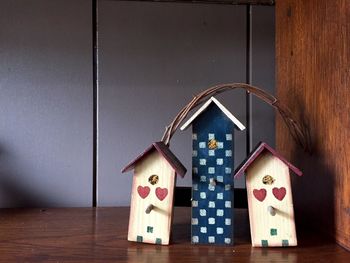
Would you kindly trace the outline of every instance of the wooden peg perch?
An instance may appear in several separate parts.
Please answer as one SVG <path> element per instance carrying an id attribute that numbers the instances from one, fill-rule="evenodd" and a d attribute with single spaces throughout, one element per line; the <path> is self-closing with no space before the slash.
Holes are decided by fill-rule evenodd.
<path id="1" fill-rule="evenodd" d="M 154 205 L 151 204 L 146 208 L 145 213 L 148 214 L 154 209 Z"/>
<path id="2" fill-rule="evenodd" d="M 274 207 L 270 206 L 269 205 L 267 209 L 271 216 L 275 216 L 276 214 L 276 209 Z"/>

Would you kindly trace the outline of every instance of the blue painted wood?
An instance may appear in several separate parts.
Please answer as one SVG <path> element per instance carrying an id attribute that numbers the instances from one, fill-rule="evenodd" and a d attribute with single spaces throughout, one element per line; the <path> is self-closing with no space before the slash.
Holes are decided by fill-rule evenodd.
<path id="1" fill-rule="evenodd" d="M 233 245 L 233 201 L 234 195 L 233 191 L 234 187 L 232 174 L 234 161 L 234 140 L 234 125 L 230 119 L 213 103 L 202 113 L 196 119 L 192 125 L 193 133 L 192 137 L 193 141 L 192 174 L 192 178 L 193 182 L 192 187 L 192 243 L 209 244 L 220 244 Z M 213 139 L 217 142 L 217 149 L 209 149 L 208 142 Z M 211 178 L 216 180 L 216 185 L 213 187 L 210 183 Z"/>

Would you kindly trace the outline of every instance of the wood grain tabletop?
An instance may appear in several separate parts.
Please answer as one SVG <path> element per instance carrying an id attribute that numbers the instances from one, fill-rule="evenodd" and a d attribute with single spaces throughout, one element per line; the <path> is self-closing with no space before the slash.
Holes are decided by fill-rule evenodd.
<path id="1" fill-rule="evenodd" d="M 252 248 L 250 242 L 249 226 L 247 210 L 243 209 L 236 209 L 235 234 L 235 245 L 231 247 L 195 245 L 190 244 L 190 208 L 176 207 L 174 213 L 174 222 L 171 246 L 161 246 L 129 242 L 126 240 L 129 212 L 129 207 L 120 207 L 118 208 L 59 208 L 37 209 L 0 209 L 0 262 L 133 262 L 137 263 L 148 262 L 296 262 L 350 262 L 350 253 L 330 240 L 315 233 L 298 231 L 299 246 L 286 248 Z"/>

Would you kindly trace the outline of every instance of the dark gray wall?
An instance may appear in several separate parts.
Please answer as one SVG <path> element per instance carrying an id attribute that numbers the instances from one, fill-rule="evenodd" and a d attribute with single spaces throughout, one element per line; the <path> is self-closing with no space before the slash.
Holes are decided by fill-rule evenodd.
<path id="1" fill-rule="evenodd" d="M 252 84 L 262 88 L 272 94 L 275 93 L 275 29 L 275 9 L 267 6 L 253 6 L 252 9 Z M 255 97 L 252 97 L 252 141 L 253 147 L 260 141 L 264 141 L 274 147 L 275 145 L 275 113 L 273 108 Z"/>
<path id="2" fill-rule="evenodd" d="M 196 94 L 201 90 L 217 83 L 245 81 L 245 6 L 200 5 L 156 3 L 99 1 L 99 47 L 100 51 L 99 124 L 98 201 L 99 205 L 124 205 L 129 203 L 132 178 L 132 173 L 123 175 L 119 172 L 127 163 L 154 141 L 160 140 L 165 127 L 183 106 Z M 191 140 L 190 129 L 186 132 L 178 132 L 171 142 L 171 149 L 191 172 Z M 223 101 L 244 123 L 245 117 L 244 92 L 234 92 L 223 97 Z M 245 152 L 245 132 L 237 135 L 237 159 L 243 159 Z M 185 178 L 177 181 L 178 185 L 190 185 L 191 181 L 190 171 Z"/>
<path id="3" fill-rule="evenodd" d="M 160 140 L 165 127 L 182 107 L 198 92 L 215 84 L 233 82 L 246 82 L 246 6 L 197 5 L 165 3 L 119 2 L 104 0 L 99 3 L 99 46 L 100 84 L 99 88 L 98 185 L 98 205 L 125 205 L 129 203 L 132 178 L 132 173 L 122 175 L 119 170 L 154 141 Z M 267 35 L 263 35 L 254 27 L 265 19 L 263 15 L 274 15 L 265 9 L 272 7 L 254 8 L 254 13 L 257 17 L 253 19 L 253 48 L 258 47 L 262 41 L 263 47 L 253 53 L 259 56 L 258 60 L 268 58 L 266 62 L 269 66 L 273 60 L 273 20 L 269 19 L 265 24 Z M 171 142 L 171 148 L 189 170 L 186 177 L 177 181 L 177 186 L 191 186 L 191 139 L 190 130 L 183 132 L 178 131 Z M 268 112 L 261 123 L 268 121 L 263 129 L 254 124 L 253 142 L 261 137 L 270 141 L 274 141 L 273 116 L 269 109 L 253 100 L 253 121 Z M 217 97 L 244 123 L 246 119 L 245 91 L 233 91 Z M 267 66 L 268 75 L 253 63 L 253 82 L 273 89 L 273 67 Z M 236 166 L 245 158 L 246 150 L 245 132 L 236 132 Z M 236 181 L 236 187 L 241 188 L 245 186 L 243 177 Z"/>
<path id="4" fill-rule="evenodd" d="M 88 0 L 1 0 L 0 6 L 0 207 L 25 206 L 90 206 L 92 198 L 93 121 L 92 54 L 92 3 Z M 244 82 L 246 75 L 246 6 L 127 2 L 99 0 L 99 45 L 98 134 L 98 205 L 128 205 L 130 199 L 131 173 L 122 175 L 120 169 L 153 141 L 160 140 L 165 127 L 175 115 L 196 93 L 214 84 L 228 82 Z M 253 38 L 252 79 L 254 84 L 273 92 L 274 76 L 274 7 L 253 7 Z M 252 134 L 253 144 L 262 139 L 274 144 L 274 113 L 269 107 L 253 99 L 252 111 Z M 183 132 L 178 131 L 171 142 L 171 148 L 190 171 L 191 163 L 191 149 L 190 130 Z M 245 124 L 245 92 L 233 91 L 217 97 Z M 246 133 L 236 133 L 236 166 L 244 159 L 246 150 Z M 183 179 L 178 179 L 178 185 L 191 186 L 191 172 Z M 236 182 L 236 187 L 244 187 L 244 178 Z"/>
<path id="5" fill-rule="evenodd" d="M 80 0 L 49 0 L 0 0 L 0 7 L 0 203 L 0 207 L 27 206 L 90 206 L 92 197 L 92 108 L 91 5 L 90 1 Z"/>

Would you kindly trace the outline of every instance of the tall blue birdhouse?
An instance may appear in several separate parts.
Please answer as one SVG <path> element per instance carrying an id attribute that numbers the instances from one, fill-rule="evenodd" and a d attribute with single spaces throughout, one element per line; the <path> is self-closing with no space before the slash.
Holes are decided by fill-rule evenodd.
<path id="1" fill-rule="evenodd" d="M 212 97 L 187 120 L 181 128 L 183 130 L 192 125 L 193 152 L 192 156 L 192 217 L 191 236 L 193 244 L 214 244 L 233 245 L 233 213 L 234 183 L 232 174 L 234 170 L 234 128 L 241 130 L 245 129 L 244 125 L 226 108 L 216 98 Z"/>

